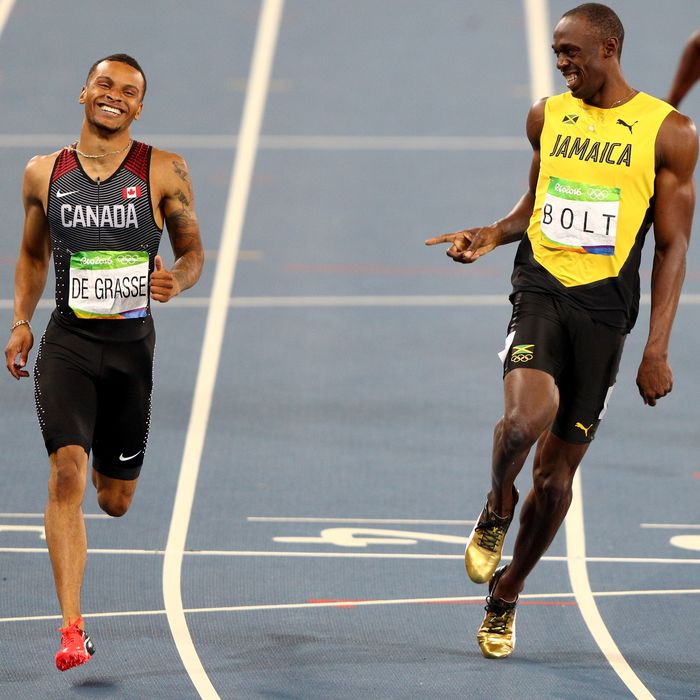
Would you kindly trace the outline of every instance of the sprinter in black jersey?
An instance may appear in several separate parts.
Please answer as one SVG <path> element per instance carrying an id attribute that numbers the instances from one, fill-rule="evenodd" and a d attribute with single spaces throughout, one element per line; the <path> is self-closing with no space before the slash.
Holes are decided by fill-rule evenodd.
<path id="1" fill-rule="evenodd" d="M 123 53 L 102 58 L 91 67 L 78 101 L 85 106 L 79 141 L 50 155 L 33 157 L 27 165 L 23 179 L 24 229 L 15 275 L 14 320 L 5 353 L 8 370 L 17 379 L 30 376 L 26 366 L 34 340 L 30 323 L 46 282 L 50 258 L 54 258 L 56 306 L 39 346 L 34 374 L 37 412 L 50 462 L 49 495 L 45 513 L 46 537 L 63 621 L 61 647 L 56 656 L 56 667 L 63 671 L 90 660 L 95 648 L 84 629 L 79 602 L 87 549 L 82 503 L 86 484 L 89 453 L 93 453 L 92 478 L 100 508 L 116 518 L 127 512 L 134 494 L 147 443 L 155 337 L 149 301 L 165 302 L 196 283 L 201 273 L 204 257 L 188 168 L 181 157 L 132 140 L 129 127 L 141 115 L 147 80 L 137 61 Z M 176 260 L 167 271 L 157 253 L 164 224 L 167 228 Z"/>

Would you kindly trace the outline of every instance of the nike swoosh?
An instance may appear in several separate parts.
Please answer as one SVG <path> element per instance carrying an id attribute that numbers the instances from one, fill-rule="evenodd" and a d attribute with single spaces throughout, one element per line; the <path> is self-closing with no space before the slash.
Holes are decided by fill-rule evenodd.
<path id="1" fill-rule="evenodd" d="M 56 198 L 62 198 L 69 195 L 79 193 L 79 191 L 62 192 L 58 189 L 56 192 Z"/>
<path id="2" fill-rule="evenodd" d="M 123 456 L 123 452 L 119 457 L 119 461 L 128 461 L 134 458 L 140 454 L 141 450 L 138 451 L 138 452 L 128 457 Z"/>

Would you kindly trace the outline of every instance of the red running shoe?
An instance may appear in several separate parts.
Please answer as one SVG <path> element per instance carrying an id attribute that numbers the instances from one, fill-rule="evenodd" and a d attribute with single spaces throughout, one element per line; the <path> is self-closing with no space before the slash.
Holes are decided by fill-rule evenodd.
<path id="1" fill-rule="evenodd" d="M 55 657 L 56 666 L 58 670 L 64 671 L 87 662 L 95 652 L 95 648 L 91 639 L 84 630 L 80 629 L 78 625 L 83 621 L 81 616 L 75 622 L 71 623 L 65 628 L 58 628 L 61 635 L 61 648 L 57 653 Z"/>

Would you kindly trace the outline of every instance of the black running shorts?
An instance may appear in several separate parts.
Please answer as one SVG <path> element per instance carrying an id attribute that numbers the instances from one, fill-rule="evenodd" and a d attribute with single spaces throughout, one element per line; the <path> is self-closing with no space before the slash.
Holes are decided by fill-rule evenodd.
<path id="1" fill-rule="evenodd" d="M 626 336 L 623 330 L 594 321 L 586 310 L 573 307 L 560 298 L 539 293 L 519 292 L 512 297 L 513 310 L 503 355 L 504 374 L 519 368 L 531 368 L 545 371 L 555 379 L 559 394 L 559 408 L 551 428 L 552 432 L 563 440 L 574 443 L 589 443 L 594 437 L 597 428 L 607 409 L 608 402 L 614 386 Z"/>
<path id="2" fill-rule="evenodd" d="M 93 452 L 93 465 L 98 472 L 108 477 L 129 480 L 137 479 L 142 465 L 147 442 L 150 419 L 155 331 L 142 340 L 122 342 L 92 340 L 75 334 L 50 320 L 39 346 L 35 369 L 35 397 L 37 413 L 48 455 L 67 445 L 79 445 L 88 453 Z"/>

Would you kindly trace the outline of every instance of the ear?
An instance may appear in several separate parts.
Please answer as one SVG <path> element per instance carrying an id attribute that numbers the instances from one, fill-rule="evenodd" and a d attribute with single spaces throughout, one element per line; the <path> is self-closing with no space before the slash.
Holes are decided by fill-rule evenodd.
<path id="1" fill-rule="evenodd" d="M 87 86 L 83 86 L 80 93 L 79 98 L 79 102 L 80 104 L 84 104 L 86 100 L 86 96 Z"/>
<path id="2" fill-rule="evenodd" d="M 619 42 L 616 37 L 610 37 L 603 42 L 603 54 L 606 58 L 610 58 L 618 56 Z"/>
<path id="3" fill-rule="evenodd" d="M 134 118 L 135 120 L 139 120 L 140 118 L 143 107 L 143 103 L 140 103 L 138 107 Z"/>

